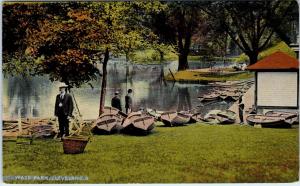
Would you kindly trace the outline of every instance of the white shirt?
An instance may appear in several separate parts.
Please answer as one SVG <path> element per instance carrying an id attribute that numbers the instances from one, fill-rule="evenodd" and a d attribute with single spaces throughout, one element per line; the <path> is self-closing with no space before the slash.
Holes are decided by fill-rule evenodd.
<path id="1" fill-rule="evenodd" d="M 64 92 L 60 94 L 60 98 L 63 99 L 65 94 L 65 92 Z"/>

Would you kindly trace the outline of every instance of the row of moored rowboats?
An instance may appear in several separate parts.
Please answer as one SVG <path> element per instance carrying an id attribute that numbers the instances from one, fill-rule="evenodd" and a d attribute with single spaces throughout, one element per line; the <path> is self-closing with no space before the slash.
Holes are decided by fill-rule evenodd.
<path id="1" fill-rule="evenodd" d="M 149 133 L 154 129 L 156 121 L 161 121 L 164 125 L 169 127 L 180 126 L 197 122 L 202 122 L 212 124 L 233 124 L 236 120 L 236 113 L 229 110 L 213 110 L 204 116 L 200 113 L 179 112 L 173 111 L 164 112 L 148 109 L 144 112 L 141 111 L 137 112 L 133 112 L 127 115 L 115 108 L 111 107 L 105 107 L 104 112 L 99 118 L 91 122 L 91 131 L 95 134 L 109 134 L 121 132 L 131 134 L 144 135 Z M 20 135 L 20 128 L 23 134 L 29 134 L 37 138 L 49 138 L 54 137 L 57 133 L 57 123 L 54 118 L 46 118 L 42 119 L 22 119 L 21 121 L 15 120 L 3 120 L 3 137 L 15 137 Z M 298 113 L 282 112 L 269 111 L 263 115 L 259 114 L 249 114 L 246 119 L 249 125 L 260 125 L 263 127 L 280 127 L 289 128 L 294 124 L 299 124 L 299 118 Z"/>
<path id="2" fill-rule="evenodd" d="M 165 112 L 149 109 L 145 112 L 140 111 L 138 112 L 133 112 L 127 115 L 115 108 L 109 107 L 105 107 L 102 115 L 96 120 L 92 126 L 92 132 L 95 134 L 108 134 L 120 132 L 124 133 L 139 134 L 148 134 L 155 126 L 155 121 L 160 121 L 166 126 L 170 127 L 177 126 L 181 126 L 197 122 L 203 122 L 223 124 L 230 124 L 235 122 L 235 113 L 229 110 L 221 111 L 202 117 L 200 113 L 192 114 L 188 112 L 181 112 L 171 111 Z"/>

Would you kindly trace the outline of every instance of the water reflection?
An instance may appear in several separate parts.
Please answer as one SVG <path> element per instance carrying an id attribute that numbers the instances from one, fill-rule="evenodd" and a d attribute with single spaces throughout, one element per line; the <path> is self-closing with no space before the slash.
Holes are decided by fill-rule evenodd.
<path id="1" fill-rule="evenodd" d="M 217 103 L 202 107 L 198 107 L 200 104 L 197 98 L 200 95 L 211 91 L 213 87 L 204 85 L 194 84 L 182 84 L 170 82 L 166 82 L 163 77 L 170 70 L 176 70 L 176 64 L 171 63 L 164 65 L 133 65 L 120 61 L 111 61 L 108 65 L 108 82 L 107 93 L 105 101 L 105 105 L 110 105 L 111 99 L 114 95 L 115 90 L 120 92 L 122 104 L 124 111 L 124 99 L 127 89 L 133 89 L 134 111 L 143 108 L 154 108 L 158 110 L 190 110 L 195 108 L 202 112 L 206 112 L 211 109 L 219 109 L 228 108 L 229 105 L 225 103 Z M 8 77 L 3 79 L 3 118 L 12 118 L 18 116 L 18 111 L 20 111 L 22 117 L 49 117 L 53 116 L 55 97 L 58 92 L 58 82 L 50 82 L 47 76 L 41 77 L 31 77 L 27 78 L 15 77 Z M 84 118 L 96 118 L 98 114 L 101 79 L 91 82 L 94 88 L 88 85 L 77 88 L 73 90 L 80 110 Z M 208 67 L 198 62 L 196 64 L 191 63 L 191 68 L 200 68 L 197 64 L 204 68 Z"/>

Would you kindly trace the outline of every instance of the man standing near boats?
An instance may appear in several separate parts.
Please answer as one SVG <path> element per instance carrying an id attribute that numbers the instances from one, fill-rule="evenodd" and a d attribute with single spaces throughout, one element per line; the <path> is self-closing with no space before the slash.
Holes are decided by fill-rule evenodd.
<path id="1" fill-rule="evenodd" d="M 67 88 L 68 86 L 64 84 L 61 84 L 59 87 L 60 95 L 59 93 L 56 97 L 55 108 L 55 116 L 58 117 L 59 127 L 59 132 L 58 137 L 69 136 L 69 120 L 72 116 L 73 108 L 73 100 L 70 94 L 67 93 Z"/>
<path id="2" fill-rule="evenodd" d="M 239 111 L 240 124 L 243 124 L 244 123 L 243 116 L 244 107 L 244 103 L 242 103 L 242 96 L 240 96 L 239 99 L 238 103 Z"/>
<path id="3" fill-rule="evenodd" d="M 132 91 L 133 93 L 132 89 L 128 89 L 128 93 L 125 97 L 125 106 L 126 114 L 129 114 L 132 110 Z"/>
<path id="4" fill-rule="evenodd" d="M 111 102 L 111 106 L 120 110 L 121 112 L 122 110 L 121 105 L 121 101 L 119 97 L 119 92 L 117 91 L 116 90 L 115 95 L 112 99 Z"/>

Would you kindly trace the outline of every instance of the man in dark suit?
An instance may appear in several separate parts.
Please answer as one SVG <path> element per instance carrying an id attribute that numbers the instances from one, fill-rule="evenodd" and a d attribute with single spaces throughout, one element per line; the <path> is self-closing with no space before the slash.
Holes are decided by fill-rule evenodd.
<path id="1" fill-rule="evenodd" d="M 238 108 L 239 112 L 240 124 L 243 124 L 244 122 L 243 115 L 244 107 L 244 103 L 242 101 L 242 96 L 240 96 L 238 101 L 238 105 L 239 109 Z"/>
<path id="2" fill-rule="evenodd" d="M 59 125 L 59 137 L 63 137 L 63 135 L 68 136 L 69 136 L 69 120 L 72 116 L 73 108 L 73 100 L 71 96 L 71 95 L 66 92 L 68 86 L 64 85 L 62 85 L 59 87 L 60 95 L 59 93 L 56 97 L 55 108 L 55 116 L 58 117 Z"/>
<path id="3" fill-rule="evenodd" d="M 121 101 L 118 95 L 119 95 L 119 92 L 115 92 L 115 96 L 112 98 L 111 102 L 111 106 L 120 110 L 121 112 L 122 110 L 121 105 Z"/>
<path id="4" fill-rule="evenodd" d="M 126 114 L 130 114 L 128 113 L 132 112 L 132 102 L 133 104 L 132 97 L 132 91 L 133 93 L 132 89 L 128 89 L 128 93 L 125 97 L 125 104 Z"/>

